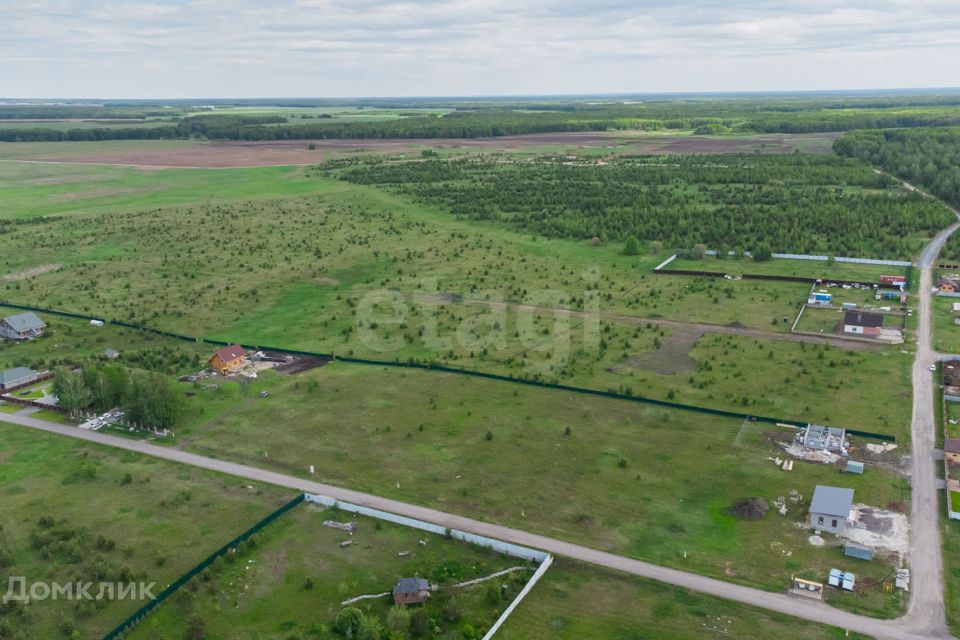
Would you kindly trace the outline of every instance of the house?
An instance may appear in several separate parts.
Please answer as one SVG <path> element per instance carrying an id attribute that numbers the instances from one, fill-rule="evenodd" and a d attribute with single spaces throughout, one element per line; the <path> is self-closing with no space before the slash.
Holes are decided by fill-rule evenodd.
<path id="1" fill-rule="evenodd" d="M 960 289 L 960 276 L 951 274 L 947 276 L 939 277 L 937 287 L 940 292 L 949 293 L 957 293 Z"/>
<path id="2" fill-rule="evenodd" d="M 209 361 L 210 367 L 222 375 L 227 375 L 239 369 L 243 366 L 246 354 L 242 346 L 235 344 L 216 350 Z"/>
<path id="3" fill-rule="evenodd" d="M 35 371 L 31 369 L 22 367 L 15 368 L 0 372 L 0 389 L 7 391 L 15 389 L 29 384 L 37 380 L 39 374 Z"/>
<path id="4" fill-rule="evenodd" d="M 800 433 L 795 438 L 798 443 L 806 448 L 820 450 L 826 450 L 847 455 L 847 446 L 845 434 L 845 429 L 812 424 L 808 424 L 806 428 Z"/>
<path id="5" fill-rule="evenodd" d="M 944 452 L 947 462 L 953 464 L 960 464 L 960 439 L 946 438 L 944 441 Z"/>
<path id="6" fill-rule="evenodd" d="M 7 317 L 0 320 L 0 337 L 15 340 L 26 340 L 41 336 L 47 325 L 33 312 L 25 312 Z"/>
<path id="7" fill-rule="evenodd" d="M 809 512 L 809 523 L 812 528 L 837 534 L 844 533 L 852 509 L 854 493 L 853 489 L 833 487 L 822 485 L 817 485 L 814 492 Z"/>
<path id="8" fill-rule="evenodd" d="M 844 313 L 844 332 L 847 333 L 868 336 L 880 336 L 883 323 L 883 315 L 878 313 L 873 313 L 856 310 L 850 310 Z"/>
<path id="9" fill-rule="evenodd" d="M 419 604 L 426 602 L 430 595 L 431 588 L 427 580 L 419 578 L 401 578 L 393 590 L 394 605 Z"/>
<path id="10" fill-rule="evenodd" d="M 890 284 L 898 287 L 902 290 L 906 285 L 906 276 L 899 276 L 881 275 L 879 281 L 880 283 L 885 284 Z"/>

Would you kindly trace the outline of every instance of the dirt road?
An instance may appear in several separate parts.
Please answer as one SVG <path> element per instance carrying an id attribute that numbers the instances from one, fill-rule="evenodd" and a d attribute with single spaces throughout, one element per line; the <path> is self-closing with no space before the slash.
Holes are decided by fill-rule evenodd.
<path id="1" fill-rule="evenodd" d="M 675 585 L 706 594 L 759 607 L 872 636 L 880 640 L 922 640 L 931 638 L 926 621 L 911 614 L 898 620 L 886 621 L 856 615 L 835 609 L 821 602 L 785 594 L 762 591 L 605 552 L 547 537 L 393 500 L 248 466 L 202 456 L 145 442 L 83 430 L 23 416 L 0 414 L 0 421 L 139 453 L 252 480 L 318 494 L 430 522 L 441 526 L 475 533 L 539 549 L 587 563 Z"/>

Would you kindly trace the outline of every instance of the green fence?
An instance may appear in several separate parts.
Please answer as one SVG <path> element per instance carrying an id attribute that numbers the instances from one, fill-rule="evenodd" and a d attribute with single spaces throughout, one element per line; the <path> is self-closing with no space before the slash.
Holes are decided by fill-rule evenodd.
<path id="1" fill-rule="evenodd" d="M 290 355 L 317 358 L 348 363 L 427 370 L 518 384 L 647 404 L 668 408 L 699 412 L 718 416 L 773 424 L 782 423 L 803 427 L 806 422 L 691 405 L 641 396 L 547 382 L 531 379 L 421 362 L 411 361 L 367 359 L 263 345 L 239 343 L 244 349 L 261 350 Z M 201 341 L 210 345 L 223 346 L 234 343 L 218 340 L 206 339 L 174 333 L 123 321 L 109 320 L 110 325 L 142 331 L 173 339 L 192 342 Z M 101 320 L 93 317 L 55 310 L 12 304 L 0 301 L 0 306 L 23 309 L 71 318 L 89 320 Z M 884 441 L 896 441 L 894 436 L 858 430 L 847 429 L 848 433 Z"/>
<path id="2" fill-rule="evenodd" d="M 115 640 L 121 638 L 151 612 L 198 574 L 211 565 L 219 557 L 223 556 L 231 549 L 235 548 L 268 525 L 304 501 L 305 495 L 301 493 L 243 533 L 226 544 L 174 581 L 159 594 L 140 608 L 114 629 L 105 635 L 103 640 Z"/>

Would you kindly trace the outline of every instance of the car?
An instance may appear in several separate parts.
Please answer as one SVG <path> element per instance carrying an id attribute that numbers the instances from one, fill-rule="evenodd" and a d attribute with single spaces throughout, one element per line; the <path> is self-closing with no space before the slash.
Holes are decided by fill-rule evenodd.
<path id="1" fill-rule="evenodd" d="M 938 369 L 937 368 L 936 364 L 932 364 L 929 366 L 929 370 L 934 372 Z"/>

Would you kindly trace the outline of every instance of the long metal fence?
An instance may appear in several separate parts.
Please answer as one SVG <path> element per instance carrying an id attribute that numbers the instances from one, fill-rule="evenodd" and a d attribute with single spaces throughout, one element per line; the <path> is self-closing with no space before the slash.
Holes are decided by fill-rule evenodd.
<path id="1" fill-rule="evenodd" d="M 132 614 L 115 628 L 104 636 L 103 640 L 115 640 L 121 638 L 151 612 L 192 579 L 214 563 L 218 558 L 227 554 L 229 550 L 234 549 L 241 543 L 247 540 L 268 525 L 304 501 L 305 496 L 301 493 L 259 522 L 223 546 L 178 578 L 160 593 Z"/>
<path id="2" fill-rule="evenodd" d="M 433 371 L 536 387 L 652 405 L 667 408 L 698 412 L 723 417 L 773 424 L 785 423 L 800 427 L 807 423 L 802 421 L 692 405 L 633 394 L 553 383 L 527 378 L 448 366 L 432 362 L 372 359 L 257 344 L 234 342 L 185 335 L 118 320 L 109 320 L 46 308 L 14 304 L 0 301 L 0 306 L 33 311 L 77 319 L 102 321 L 114 326 L 141 331 L 168 338 L 195 343 L 200 342 L 217 346 L 237 344 L 248 350 L 260 350 L 289 355 L 316 358 L 347 363 Z M 884 441 L 895 441 L 895 436 L 847 428 L 848 433 Z"/>

